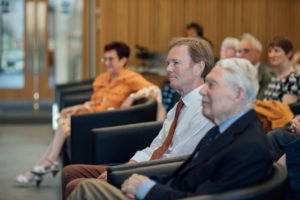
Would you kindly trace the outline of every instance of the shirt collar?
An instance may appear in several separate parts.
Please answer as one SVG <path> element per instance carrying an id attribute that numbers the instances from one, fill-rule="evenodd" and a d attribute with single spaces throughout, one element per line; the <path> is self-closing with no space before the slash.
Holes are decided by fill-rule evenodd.
<path id="1" fill-rule="evenodd" d="M 257 63 L 254 65 L 257 70 L 259 69 L 260 63 L 259 61 L 258 63 Z"/>
<path id="2" fill-rule="evenodd" d="M 203 83 L 202 85 L 197 88 L 196 88 L 183 97 L 182 100 L 185 106 L 189 106 L 193 104 L 194 104 L 194 99 L 198 99 L 199 103 L 199 106 L 201 106 L 201 103 L 202 97 L 199 93 L 200 89 L 205 85 Z"/>
<path id="3" fill-rule="evenodd" d="M 246 111 L 240 113 L 227 120 L 220 125 L 219 128 L 220 133 L 222 133 L 237 120 L 242 116 L 250 110 L 246 110 Z"/>

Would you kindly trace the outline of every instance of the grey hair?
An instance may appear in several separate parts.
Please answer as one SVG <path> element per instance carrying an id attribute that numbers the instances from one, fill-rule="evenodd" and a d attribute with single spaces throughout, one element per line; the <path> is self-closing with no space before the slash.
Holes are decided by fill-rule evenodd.
<path id="1" fill-rule="evenodd" d="M 252 44 L 256 50 L 262 51 L 263 47 L 262 49 L 262 45 L 259 40 L 249 33 L 244 33 L 241 38 L 241 40 L 250 40 Z"/>
<path id="2" fill-rule="evenodd" d="M 220 66 L 222 68 L 227 72 L 227 77 L 226 75 L 224 79 L 234 91 L 237 91 L 238 87 L 242 87 L 245 88 L 245 94 L 242 100 L 244 102 L 243 107 L 249 109 L 253 108 L 255 103 L 257 94 L 259 87 L 256 68 L 247 60 L 242 58 L 227 58 L 229 59 L 224 59 L 217 62 L 216 66 Z"/>
<path id="3" fill-rule="evenodd" d="M 220 46 L 229 47 L 233 47 L 236 51 L 238 50 L 240 41 L 236 38 L 232 37 L 227 37 L 222 41 L 222 45 Z"/>

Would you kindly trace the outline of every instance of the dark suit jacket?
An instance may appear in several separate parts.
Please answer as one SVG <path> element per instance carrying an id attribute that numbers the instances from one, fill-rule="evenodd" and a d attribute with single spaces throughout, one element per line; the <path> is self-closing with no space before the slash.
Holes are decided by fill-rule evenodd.
<path id="1" fill-rule="evenodd" d="M 267 89 L 268 85 L 271 81 L 271 77 L 270 66 L 268 64 L 264 63 L 260 63 L 258 71 L 258 72 L 259 90 L 257 95 L 257 99 L 263 100 L 265 90 Z"/>
<path id="2" fill-rule="evenodd" d="M 272 160 L 268 149 L 264 131 L 259 120 L 254 110 L 251 110 L 235 122 L 216 139 L 206 146 L 199 149 L 199 144 L 193 153 L 185 163 L 170 177 L 165 180 L 160 180 L 148 193 L 145 198 L 148 199 L 174 199 L 203 194 L 219 193 L 229 190 L 235 189 L 258 182 L 269 176 L 272 170 Z"/>
<path id="3" fill-rule="evenodd" d="M 300 139 L 296 139 L 296 140 L 288 144 L 284 147 L 284 149 L 286 153 L 286 162 L 288 171 L 289 181 L 288 196 L 287 200 L 299 200 L 300 198 L 300 150 Z"/>

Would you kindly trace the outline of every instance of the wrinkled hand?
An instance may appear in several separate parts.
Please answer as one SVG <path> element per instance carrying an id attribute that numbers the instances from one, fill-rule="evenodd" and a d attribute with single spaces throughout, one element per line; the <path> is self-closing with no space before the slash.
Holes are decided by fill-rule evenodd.
<path id="1" fill-rule="evenodd" d="M 107 181 L 107 171 L 103 172 L 99 177 L 98 175 L 97 179 L 101 179 Z"/>
<path id="2" fill-rule="evenodd" d="M 292 120 L 291 125 L 289 129 L 290 131 L 296 134 L 300 135 L 300 116 L 297 116 Z"/>
<path id="3" fill-rule="evenodd" d="M 127 108 L 131 106 L 133 104 L 134 100 L 134 99 L 129 96 L 128 96 L 126 100 L 122 103 L 121 108 Z"/>
<path id="4" fill-rule="evenodd" d="M 136 174 L 132 174 L 129 178 L 125 180 L 121 187 L 121 190 L 130 198 L 135 198 L 136 195 L 139 187 L 140 187 L 140 185 L 144 180 L 149 179 L 148 177 L 141 175 Z"/>

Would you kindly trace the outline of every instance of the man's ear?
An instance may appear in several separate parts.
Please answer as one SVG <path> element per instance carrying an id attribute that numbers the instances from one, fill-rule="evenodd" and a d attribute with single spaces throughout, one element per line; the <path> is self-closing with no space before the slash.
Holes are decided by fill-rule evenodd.
<path id="1" fill-rule="evenodd" d="M 244 96 L 245 96 L 246 90 L 244 87 L 239 86 L 236 94 L 235 101 L 237 103 L 239 103 Z"/>
<path id="2" fill-rule="evenodd" d="M 204 61 L 200 61 L 200 62 L 195 64 L 194 69 L 194 71 L 193 71 L 196 76 L 202 77 L 202 74 L 205 68 L 205 62 Z"/>

